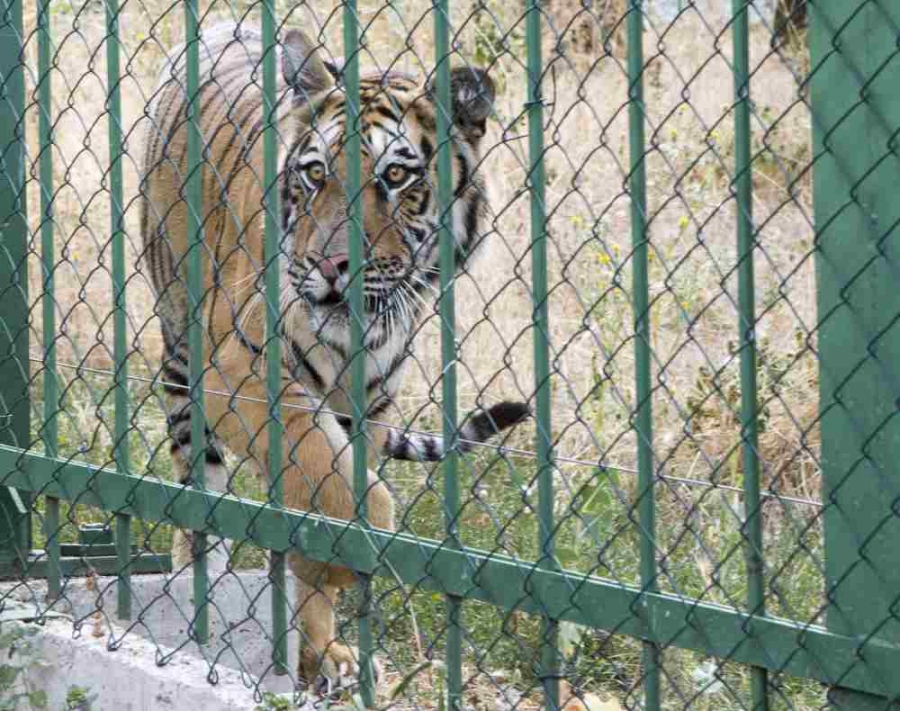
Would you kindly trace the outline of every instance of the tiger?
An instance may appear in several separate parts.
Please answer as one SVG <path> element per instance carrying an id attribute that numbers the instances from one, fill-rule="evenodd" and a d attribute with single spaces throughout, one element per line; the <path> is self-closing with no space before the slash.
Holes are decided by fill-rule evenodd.
<path id="1" fill-rule="evenodd" d="M 148 123 L 139 192 L 143 268 L 148 270 L 162 335 L 161 380 L 166 397 L 168 434 L 177 481 L 189 486 L 192 455 L 188 328 L 193 313 L 199 313 L 203 334 L 206 440 L 201 445 L 206 489 L 229 491 L 225 451 L 252 465 L 265 481 L 270 447 L 266 380 L 265 203 L 263 135 L 267 120 L 262 88 L 263 39 L 259 28 L 245 23 L 212 26 L 199 34 L 199 89 L 195 99 L 202 149 L 203 299 L 198 312 L 191 309 L 187 285 L 189 215 L 185 195 L 189 117 L 184 44 L 171 51 L 145 113 Z M 298 27 L 284 30 L 275 47 L 279 71 L 273 121 L 278 132 L 279 253 L 275 266 L 280 277 L 277 334 L 281 343 L 281 414 L 284 506 L 346 520 L 356 517 L 349 438 L 351 333 L 348 203 L 345 193 L 348 104 L 340 64 Z M 432 305 L 438 279 L 437 108 L 433 81 L 397 71 L 364 70 L 360 75 L 359 125 L 361 148 L 364 313 L 362 317 L 370 449 L 387 458 L 438 462 L 447 454 L 447 443 L 439 436 L 384 426 L 398 410 L 396 398 L 423 313 Z M 486 71 L 466 66 L 451 70 L 452 213 L 446 219 L 454 241 L 457 270 L 464 268 L 488 231 L 487 185 L 482 165 L 482 141 L 495 98 L 494 82 Z M 357 581 L 354 572 L 337 564 L 312 561 L 293 551 L 287 561 L 296 581 L 296 603 L 303 642 L 296 671 L 308 683 L 335 682 L 358 673 L 354 651 L 336 639 L 334 606 L 340 591 Z M 528 403 L 505 401 L 469 414 L 458 432 L 457 450 L 463 451 L 529 418 Z M 394 502 L 386 481 L 368 470 L 367 515 L 371 526 L 394 531 Z M 191 534 L 177 529 L 172 544 L 173 567 L 184 570 L 193 559 Z M 227 566 L 226 542 L 209 537 L 208 565 L 222 571 Z"/>

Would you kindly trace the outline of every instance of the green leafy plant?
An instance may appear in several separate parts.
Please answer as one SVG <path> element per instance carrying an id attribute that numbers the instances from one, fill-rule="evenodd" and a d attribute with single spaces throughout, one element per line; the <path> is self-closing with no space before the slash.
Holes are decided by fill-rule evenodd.
<path id="1" fill-rule="evenodd" d="M 34 627 L 18 622 L 0 624 L 0 656 L 4 660 L 0 667 L 0 711 L 15 711 L 23 707 L 33 709 L 47 709 L 47 695 L 44 690 L 34 689 L 29 681 L 27 671 L 34 664 L 39 663 L 30 639 L 38 631 Z"/>

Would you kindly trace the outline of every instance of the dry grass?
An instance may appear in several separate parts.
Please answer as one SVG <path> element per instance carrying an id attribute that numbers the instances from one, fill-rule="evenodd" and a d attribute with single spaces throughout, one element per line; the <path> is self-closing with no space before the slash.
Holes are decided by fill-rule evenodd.
<path id="1" fill-rule="evenodd" d="M 697 2 L 672 25 L 653 21 L 645 37 L 646 72 L 648 225 L 650 240 L 655 455 L 661 474 L 741 487 L 737 304 L 736 206 L 730 191 L 733 157 L 731 50 L 718 4 Z M 556 0 L 547 6 L 546 54 L 553 67 L 545 86 L 553 376 L 553 428 L 560 457 L 607 464 L 618 473 L 613 507 L 623 516 L 633 497 L 636 440 L 630 426 L 635 399 L 631 297 L 632 239 L 629 195 L 628 86 L 623 53 L 624 0 L 597 3 L 590 13 L 572 0 Z M 817 364 L 809 346 L 816 320 L 809 174 L 810 123 L 792 67 L 803 65 L 802 58 L 771 55 L 769 34 L 757 26 L 752 31 L 755 253 L 762 424 L 760 451 L 766 484 L 787 495 L 818 499 L 816 453 Z M 516 4 L 490 0 L 475 14 L 471 3 L 454 3 L 452 15 L 461 55 L 473 61 L 491 60 L 501 91 L 484 168 L 492 174 L 493 227 L 480 256 L 457 286 L 462 362 L 459 391 L 464 408 L 502 398 L 529 398 L 533 390 L 530 208 L 525 186 L 528 162 L 525 126 L 524 23 Z M 107 370 L 112 367 L 109 199 L 105 189 L 108 164 L 104 40 L 106 30 L 101 5 L 51 4 L 57 58 L 52 76 L 56 112 L 53 154 L 56 180 L 53 213 L 57 247 L 56 292 L 60 362 Z M 121 88 L 125 137 L 125 227 L 129 242 L 128 306 L 133 374 L 147 376 L 155 371 L 160 345 L 148 282 L 138 268 L 137 192 L 143 113 L 162 55 L 182 34 L 181 7 L 152 2 L 126 4 L 120 19 L 125 75 Z M 690 560 L 707 591 L 733 603 L 716 552 L 728 549 L 725 529 L 741 519 L 739 496 L 670 482 L 660 489 L 661 548 L 668 560 Z M 417 0 L 397 0 L 391 7 L 361 2 L 361 19 L 366 30 L 365 63 L 423 72 L 432 65 L 430 4 Z M 433 427 L 437 421 L 432 387 L 440 374 L 439 323 L 433 316 L 416 342 L 417 363 L 402 394 L 406 412 L 422 412 L 418 428 Z M 817 509 L 775 502 L 766 507 L 768 539 L 784 546 Z M 294 9 L 289 23 L 318 28 L 333 49 L 341 46 L 339 6 L 330 1 Z M 596 472 L 591 466 L 562 466 L 559 482 L 561 512 Z M 96 426 L 96 405 L 87 399 L 74 419 L 84 438 L 97 430 L 108 447 L 110 429 Z M 164 423 L 158 407 L 147 405 L 146 448 L 163 438 Z M 37 161 L 37 107 L 28 111 L 29 157 Z M 426 474 L 395 471 L 400 491 L 414 491 Z M 28 198 L 32 228 L 39 229 L 39 191 L 33 181 Z M 214 2 L 204 22 L 231 16 L 225 2 Z M 31 34 L 27 49 L 30 67 L 37 67 L 36 35 Z M 37 247 L 30 293 L 40 295 Z M 256 17 L 257 7 L 235 2 L 234 13 Z M 518 434 L 515 444 L 531 450 L 531 432 Z M 621 568 L 615 575 L 632 582 L 637 571 Z M 33 309 L 34 332 L 41 333 L 40 308 Z"/>
<path id="2" fill-rule="evenodd" d="M 551 247 L 551 321 L 556 370 L 554 413 L 561 455 L 591 460 L 601 455 L 624 466 L 633 465 L 633 441 L 626 435 L 633 394 L 629 315 L 631 254 L 630 203 L 624 185 L 627 174 L 627 81 L 621 61 L 592 44 L 588 55 L 567 44 L 567 56 L 552 55 L 554 71 L 548 83 L 547 190 Z M 686 403 L 706 367 L 722 388 L 737 337 L 735 205 L 728 192 L 732 167 L 731 82 L 727 44 L 713 52 L 714 32 L 701 33 L 700 15 L 690 13 L 669 29 L 654 50 L 656 32 L 647 38 L 648 182 L 653 341 L 657 370 L 666 377 L 655 398 L 660 459 L 669 459 L 666 445 L 684 424 Z M 56 304 L 61 328 L 60 359 L 100 368 L 111 367 L 109 200 L 105 187 L 108 162 L 103 46 L 104 17 L 90 4 L 72 16 L 63 2 L 53 6 L 58 55 L 53 86 L 58 111 L 53 152 L 57 183 L 53 208 L 57 239 Z M 488 141 L 494 144 L 484 164 L 493 176 L 492 201 L 497 218 L 480 257 L 457 287 L 465 369 L 460 390 L 469 404 L 483 391 L 488 399 L 531 394 L 529 203 L 523 189 L 528 161 L 521 111 L 525 86 L 518 58 L 503 53 L 495 68 L 505 88 Z M 809 181 L 801 178 L 792 196 L 786 189 L 809 159 L 809 120 L 802 106 L 795 106 L 797 82 L 783 62 L 768 55 L 768 38 L 757 30 L 753 47 L 762 80 L 753 87 L 757 117 L 754 209 L 760 247 L 756 259 L 760 340 L 776 355 L 796 351 L 796 334 L 814 324 L 814 293 L 809 252 L 811 241 Z M 144 108 L 165 46 L 180 36 L 180 12 L 152 16 L 160 23 L 148 34 L 149 16 L 136 8 L 123 12 L 121 23 L 128 73 L 122 84 L 123 122 L 126 136 L 125 185 L 129 266 L 134 267 L 139 253 L 136 195 Z M 417 22 L 413 3 L 404 5 L 405 24 L 419 28 L 408 45 L 421 48 L 401 53 L 402 34 L 388 11 L 361 13 L 369 28 L 368 53 L 384 66 L 396 52 L 409 67 L 428 62 L 429 15 Z M 152 370 L 160 348 L 146 277 L 136 269 L 129 280 L 128 307 L 136 364 Z M 423 405 L 439 370 L 436 318 L 415 345 L 424 372 L 411 380 L 406 392 L 411 410 Z M 484 27 L 493 22 L 481 16 L 466 23 L 461 43 L 466 55 L 485 53 Z M 811 362 L 791 366 L 786 385 L 809 391 Z M 571 27 L 572 13 L 562 2 L 549 7 L 555 26 Z M 780 393 L 801 415 L 816 398 L 799 392 Z M 323 30 L 338 47 L 339 20 L 320 8 L 318 17 L 331 19 Z M 29 194 L 32 223 L 37 229 L 40 212 L 36 184 Z M 513 28 L 519 18 L 498 5 L 496 19 Z M 509 37 L 510 51 L 519 57 L 525 49 L 522 37 Z M 28 113 L 35 157 L 37 108 Z M 590 426 L 599 406 L 605 426 L 603 433 Z M 477 354 L 507 352 L 502 364 Z M 39 270 L 33 269 L 33 293 L 40 293 Z M 766 148 L 759 140 L 767 120 Z"/>

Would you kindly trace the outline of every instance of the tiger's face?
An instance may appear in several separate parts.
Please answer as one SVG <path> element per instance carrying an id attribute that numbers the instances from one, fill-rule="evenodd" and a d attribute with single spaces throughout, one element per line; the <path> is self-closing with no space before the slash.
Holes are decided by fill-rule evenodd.
<path id="1" fill-rule="evenodd" d="M 439 211 L 437 195 L 437 160 L 436 107 L 430 83 L 421 84 L 408 75 L 390 73 L 363 77 L 360 82 L 361 184 L 362 223 L 365 252 L 363 278 L 366 312 L 377 318 L 399 312 L 407 316 L 422 300 L 421 292 L 432 289 L 438 274 Z M 298 107 L 297 131 L 284 159 L 282 172 L 283 232 L 287 244 L 293 243 L 288 271 L 291 288 L 309 310 L 338 322 L 347 319 L 350 280 L 349 255 L 350 220 L 347 193 L 347 101 L 343 90 L 335 81 L 336 69 L 318 65 L 314 55 L 306 54 L 303 35 L 295 30 L 287 34 L 282 66 L 287 80 L 295 89 Z M 452 160 L 453 203 L 449 223 L 454 237 L 458 262 L 463 261 L 480 237 L 487 208 L 485 186 L 478 169 L 481 159 L 480 144 L 494 97 L 493 81 L 481 70 L 466 68 L 453 70 L 451 84 L 453 97 Z M 294 66 L 304 66 L 303 72 L 293 72 Z"/>

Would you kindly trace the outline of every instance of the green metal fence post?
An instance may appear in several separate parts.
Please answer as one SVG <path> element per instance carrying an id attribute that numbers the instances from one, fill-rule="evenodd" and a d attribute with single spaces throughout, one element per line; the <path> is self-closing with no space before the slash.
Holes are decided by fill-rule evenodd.
<path id="1" fill-rule="evenodd" d="M 283 504 L 283 426 L 280 409 L 281 377 L 281 336 L 280 293 L 281 235 L 278 217 L 280 213 L 278 180 L 278 131 L 276 86 L 277 80 L 275 28 L 276 24 L 274 0 L 264 0 L 262 28 L 264 49 L 263 62 L 263 97 L 265 117 L 264 144 L 265 258 L 266 322 L 266 353 L 267 396 L 269 409 L 268 436 L 269 446 L 268 450 L 269 500 L 274 507 L 281 508 Z M 272 626 L 274 671 L 278 675 L 287 674 L 287 638 L 286 555 L 283 551 L 271 551 L 270 578 L 272 585 Z"/>
<path id="2" fill-rule="evenodd" d="M 0 320 L 0 381 L 3 385 L 0 395 L 0 443 L 18 447 L 26 447 L 30 434 L 30 410 L 28 386 L 29 366 L 28 287 L 26 258 L 28 237 L 25 191 L 24 83 L 22 19 L 22 0 L 0 0 L 0 292 L 3 296 L 3 311 Z M 27 500 L 0 485 L 0 575 L 14 575 L 13 564 L 25 565 L 31 545 L 31 521 L 29 512 L 20 510 L 18 500 Z"/>
<path id="3" fill-rule="evenodd" d="M 120 86 L 118 0 L 107 0 L 106 7 L 108 33 L 106 39 L 107 61 L 107 113 L 109 144 L 109 180 L 114 302 L 115 420 L 115 459 L 117 471 L 130 471 L 129 426 L 128 351 L 126 297 L 126 266 L 125 233 L 123 224 L 122 125 Z M 115 539 L 117 558 L 117 616 L 123 620 L 131 620 L 131 516 L 119 512 L 116 516 Z"/>
<path id="4" fill-rule="evenodd" d="M 735 171 L 734 186 L 737 200 L 738 218 L 739 341 L 740 345 L 742 445 L 746 517 L 745 532 L 745 555 L 747 563 L 748 593 L 748 606 L 752 614 L 765 615 L 765 592 L 760 475 L 758 452 L 758 407 L 755 306 L 753 196 L 751 155 L 749 41 L 748 0 L 733 0 L 733 24 L 735 103 Z M 751 672 L 752 711 L 768 711 L 768 678 L 766 669 L 756 667 Z M 752 625 L 748 625 L 748 634 L 753 634 Z"/>
<path id="5" fill-rule="evenodd" d="M 453 203 L 451 130 L 452 112 L 450 69 L 449 0 L 438 0 L 435 10 L 435 61 L 437 137 L 438 141 L 438 207 L 441 218 L 439 240 L 440 301 L 442 374 L 441 383 L 443 424 L 442 433 L 447 447 L 443 463 L 445 526 L 449 546 L 459 548 L 458 523 L 460 504 L 457 440 L 457 344 L 455 302 L 455 240 L 451 230 Z M 462 708 L 462 646 L 463 632 L 462 621 L 463 599 L 448 594 L 445 598 L 447 611 L 446 652 L 447 684 L 447 709 L 457 711 Z"/>
<path id="6" fill-rule="evenodd" d="M 186 91 L 189 104 L 189 119 L 187 141 L 187 172 L 185 189 L 188 217 L 188 298 L 191 316 L 188 329 L 189 355 L 189 379 L 191 398 L 191 454 L 190 477 L 194 487 L 200 490 L 205 489 L 205 455 L 207 440 L 203 399 L 204 363 L 202 299 L 203 295 L 203 258 L 204 242 L 202 222 L 202 136 L 200 127 L 199 64 L 200 33 L 198 0 L 186 0 L 184 7 L 185 15 L 186 65 Z M 194 639 L 200 644 L 208 643 L 209 627 L 209 593 L 207 567 L 207 535 L 200 531 L 193 531 L 193 596 L 195 615 L 192 628 Z"/>
<path id="7" fill-rule="evenodd" d="M 818 0 L 809 7 L 812 68 L 811 95 L 815 150 L 814 191 L 817 243 L 821 429 L 826 571 L 829 592 L 828 627 L 861 640 L 874 636 L 896 644 L 900 639 L 900 622 L 896 614 L 900 590 L 900 476 L 896 467 L 900 457 L 900 368 L 900 327 L 896 324 L 900 308 L 900 203 L 897 199 L 897 176 L 900 172 L 900 91 L 900 64 L 896 59 L 900 6 L 895 2 L 849 2 L 845 0 Z M 868 661 L 861 654 L 860 665 L 884 693 L 882 698 L 836 688 L 830 695 L 832 709 L 870 711 L 899 707 L 900 676 L 870 673 Z"/>
<path id="8" fill-rule="evenodd" d="M 641 584 L 646 592 L 656 592 L 658 588 L 655 543 L 655 480 L 653 454 L 649 292 L 646 170 L 643 89 L 643 13 L 642 0 L 630 0 L 627 22 L 628 45 L 629 109 L 630 191 L 633 247 L 633 304 L 635 331 L 634 349 L 635 354 L 636 410 L 633 423 L 637 434 L 638 464 L 639 517 L 641 530 L 640 568 Z M 661 691 L 660 678 L 661 650 L 655 642 L 646 641 L 643 649 L 645 708 L 649 711 L 658 711 L 661 707 Z"/>
<path id="9" fill-rule="evenodd" d="M 52 98 L 50 6 L 49 0 L 39 0 L 38 5 L 38 92 L 40 147 L 39 168 L 41 207 L 41 256 L 43 280 L 42 313 L 44 422 L 42 428 L 42 438 L 47 457 L 56 457 L 58 453 L 58 421 L 59 401 L 56 350 L 55 257 L 53 203 L 53 159 Z M 47 562 L 48 599 L 54 600 L 59 596 L 61 585 L 60 552 L 60 501 L 48 496 L 45 500 L 44 527 Z"/>
<path id="10" fill-rule="evenodd" d="M 539 562 L 543 569 L 555 568 L 553 457 L 549 342 L 547 232 L 545 189 L 546 183 L 544 159 L 541 30 L 541 7 L 538 0 L 528 0 L 526 21 L 528 113 L 530 176 L 529 175 L 532 267 L 533 339 L 535 370 L 535 410 L 537 426 L 539 536 L 540 553 Z M 548 615 L 542 619 L 542 631 L 540 673 L 545 695 L 545 708 L 551 711 L 560 708 L 559 683 L 560 663 L 558 646 L 559 622 Z"/>
<path id="11" fill-rule="evenodd" d="M 348 206 L 349 228 L 348 258 L 350 275 L 351 351 L 351 404 L 352 416 L 351 439 L 354 481 L 354 490 L 357 497 L 357 517 L 365 525 L 367 512 L 366 497 L 369 486 L 365 419 L 367 406 L 366 381 L 366 354 L 364 346 L 364 263 L 365 259 L 363 217 L 363 203 L 361 197 L 361 147 L 359 55 L 361 45 L 356 0 L 344 0 L 343 36 L 346 61 L 343 71 L 343 80 L 346 97 L 346 176 L 345 193 Z M 371 576 L 360 573 L 361 600 L 359 614 L 359 647 L 360 693 L 366 708 L 374 707 L 374 669 L 372 663 L 373 640 L 369 613 L 371 602 Z"/>

